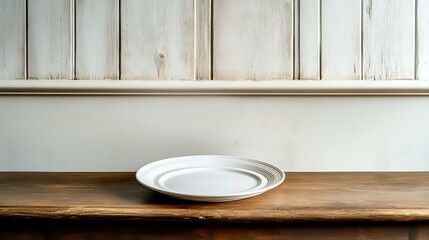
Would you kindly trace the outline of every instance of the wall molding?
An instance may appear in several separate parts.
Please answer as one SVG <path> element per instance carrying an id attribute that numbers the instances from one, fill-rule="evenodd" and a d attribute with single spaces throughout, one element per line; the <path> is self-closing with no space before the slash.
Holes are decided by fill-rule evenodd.
<path id="1" fill-rule="evenodd" d="M 400 95 L 406 96 L 429 95 L 429 82 L 408 80 L 398 81 L 361 81 L 357 80 L 313 81 L 207 81 L 170 81 L 102 80 L 71 81 L 69 80 L 2 80 L 0 83 L 0 95 L 313 95 L 317 96 L 324 95 Z"/>

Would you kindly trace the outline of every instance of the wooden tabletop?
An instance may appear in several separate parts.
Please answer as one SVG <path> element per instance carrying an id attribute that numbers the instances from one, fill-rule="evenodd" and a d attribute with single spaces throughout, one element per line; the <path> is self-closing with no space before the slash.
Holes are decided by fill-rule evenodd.
<path id="1" fill-rule="evenodd" d="M 416 221 L 429 220 L 429 173 L 287 173 L 285 182 L 278 187 L 259 196 L 243 200 L 223 203 L 203 203 L 175 199 L 158 194 L 138 184 L 133 173 L 0 173 L 0 218 L 55 218 L 90 219 L 97 218 L 120 219 L 161 220 L 184 221 L 182 220 L 232 222 L 279 222 L 302 221 Z"/>

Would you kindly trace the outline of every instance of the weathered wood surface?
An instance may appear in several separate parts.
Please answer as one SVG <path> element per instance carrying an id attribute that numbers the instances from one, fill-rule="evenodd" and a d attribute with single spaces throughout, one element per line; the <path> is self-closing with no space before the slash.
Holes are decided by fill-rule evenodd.
<path id="1" fill-rule="evenodd" d="M 74 39 L 73 34 L 73 14 L 72 1 L 68 0 L 33 0 L 27 1 L 28 43 L 28 79 L 73 79 L 74 49 L 73 43 Z"/>
<path id="2" fill-rule="evenodd" d="M 294 59 L 294 74 L 293 78 L 295 79 L 299 79 L 300 71 L 300 22 L 299 11 L 300 13 L 300 8 L 299 4 L 300 0 L 293 0 L 293 11 L 294 27 L 293 31 L 294 37 L 293 35 L 294 47 L 293 45 L 294 51 L 293 57 Z"/>
<path id="3" fill-rule="evenodd" d="M 84 0 L 76 0 L 76 79 L 119 79 L 119 6 L 120 2 L 115 0 L 98 1 Z"/>
<path id="4" fill-rule="evenodd" d="M 80 0 L 47 0 L 17 1 L 2 0 L 0 6 L 0 79 L 120 79 L 157 80 L 169 79 L 200 80 L 212 79 L 219 80 L 239 80 L 330 79 L 397 80 L 408 79 L 429 80 L 429 46 L 428 42 L 429 4 L 424 0 L 247 0 L 160 0 L 156 1 L 144 0 L 102 1 Z"/>
<path id="5" fill-rule="evenodd" d="M 26 64 L 25 55 L 25 37 L 26 33 L 25 18 L 26 13 L 24 0 L 2 0 L 0 3 L 0 79 L 25 79 Z"/>
<path id="6" fill-rule="evenodd" d="M 321 79 L 337 79 L 341 80 L 348 79 L 358 80 L 361 79 L 361 0 L 325 0 L 321 2 Z"/>
<path id="7" fill-rule="evenodd" d="M 194 12 L 194 0 L 123 0 L 121 6 L 121 79 L 163 80 L 174 79 L 194 79 Z"/>
<path id="8" fill-rule="evenodd" d="M 293 79 L 293 4 L 293 0 L 215 0 L 213 6 L 213 79 L 218 80 L 242 80 Z"/>
<path id="9" fill-rule="evenodd" d="M 299 3 L 299 68 L 299 78 L 307 80 L 316 80 L 320 79 L 320 38 L 321 40 L 320 31 L 320 0 L 300 0 Z"/>
<path id="10" fill-rule="evenodd" d="M 211 24 L 212 10 L 211 8 L 212 4 L 212 0 L 195 0 L 195 13 L 196 13 L 194 21 L 195 21 L 195 80 L 207 80 L 211 79 L 212 70 L 211 67 L 211 60 L 212 55 L 211 42 Z"/>
<path id="11" fill-rule="evenodd" d="M 417 6 L 416 27 L 417 31 L 416 42 L 416 78 L 419 80 L 429 80 L 429 1 L 425 0 L 417 0 Z"/>
<path id="12" fill-rule="evenodd" d="M 415 1 L 405 0 L 364 0 L 362 9 L 363 13 L 363 70 L 363 79 L 375 80 L 390 79 L 414 79 L 415 61 Z"/>
<path id="13" fill-rule="evenodd" d="M 429 220 L 429 173 L 288 173 L 285 182 L 278 187 L 259 196 L 244 200 L 224 203 L 204 203 L 173 199 L 156 193 L 139 185 L 134 177 L 134 173 L 0 173 L 0 218 L 46 218 L 61 219 L 65 218 L 80 219 L 96 218 L 156 220 L 184 220 L 226 222 L 280 222 L 303 221 L 414 221 Z"/>

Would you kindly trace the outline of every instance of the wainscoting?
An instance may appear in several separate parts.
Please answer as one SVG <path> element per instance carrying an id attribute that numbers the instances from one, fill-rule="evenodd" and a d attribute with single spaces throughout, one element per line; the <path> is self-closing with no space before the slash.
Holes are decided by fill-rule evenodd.
<path id="1" fill-rule="evenodd" d="M 168 157 L 199 154 L 216 154 L 235 155 L 263 160 L 278 165 L 286 171 L 429 171 L 429 81 L 327 81 L 264 81 L 260 82 L 184 81 L 24 81 L 3 81 L 0 98 L 0 170 L 5 171 L 135 171 L 146 163 Z"/>
<path id="2" fill-rule="evenodd" d="M 6 171 L 134 171 L 145 163 L 167 157 L 196 154 L 226 154 L 261 159 L 278 165 L 287 171 L 382 171 L 429 170 L 429 81 L 429 73 L 429 1 L 421 0 L 117 0 L 93 1 L 89 0 L 0 0 L 0 133 L 0 170 Z"/>
<path id="3" fill-rule="evenodd" d="M 80 0 L 0 0 L 0 79 L 126 79 L 149 80 L 247 80 L 328 79 L 380 80 L 429 79 L 429 2 L 425 0 L 199 0 L 106 0 L 102 1 Z"/>

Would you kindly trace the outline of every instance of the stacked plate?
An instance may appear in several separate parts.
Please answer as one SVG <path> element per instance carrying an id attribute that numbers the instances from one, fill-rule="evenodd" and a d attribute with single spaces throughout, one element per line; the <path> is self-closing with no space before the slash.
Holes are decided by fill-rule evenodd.
<path id="1" fill-rule="evenodd" d="M 219 202 L 232 201 L 247 198 L 258 195 L 281 184 L 285 180 L 285 175 L 283 171 L 277 167 L 262 161 L 228 156 L 203 155 L 201 156 L 190 156 L 165 159 L 147 164 L 137 171 L 136 176 L 137 180 L 143 185 L 153 190 L 173 197 L 190 200 L 210 202 Z"/>

